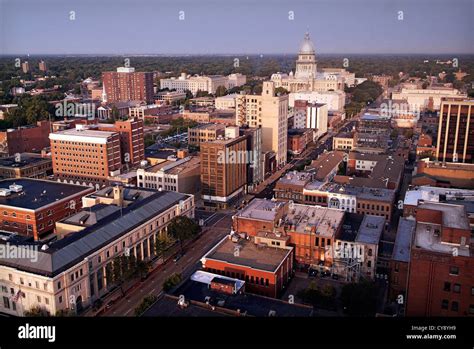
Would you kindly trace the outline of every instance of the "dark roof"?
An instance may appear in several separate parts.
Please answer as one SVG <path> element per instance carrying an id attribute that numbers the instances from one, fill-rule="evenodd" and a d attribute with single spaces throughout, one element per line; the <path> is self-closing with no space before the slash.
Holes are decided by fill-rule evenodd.
<path id="1" fill-rule="evenodd" d="M 0 199 L 0 205 L 15 207 L 34 210 L 53 203 L 60 200 L 66 199 L 72 196 L 85 191 L 90 191 L 90 187 L 76 185 L 50 181 L 25 178 L 13 179 L 0 180 L 0 188 L 9 189 L 9 186 L 14 184 L 23 186 L 22 191 L 18 193 L 12 191 L 11 195 L 5 197 L 1 196 Z"/>
<path id="2" fill-rule="evenodd" d="M 410 258 L 410 253 L 411 243 L 415 229 L 416 225 L 416 221 L 408 219 L 401 217 L 399 221 L 392 257 L 393 260 L 404 262 L 409 262 Z"/>
<path id="3" fill-rule="evenodd" d="M 179 298 L 168 294 L 164 294 L 141 316 L 146 317 L 214 317 L 231 316 L 222 312 L 213 311 L 210 307 L 206 308 L 195 304 L 189 304 L 185 307 L 179 307 L 178 302 Z"/>
<path id="4" fill-rule="evenodd" d="M 213 306 L 227 309 L 235 311 L 240 310 L 240 314 L 247 312 L 247 316 L 265 317 L 269 316 L 270 311 L 275 311 L 275 316 L 294 317 L 308 317 L 313 316 L 313 311 L 312 307 L 296 304 L 291 304 L 281 300 L 256 295 L 248 293 L 240 293 L 230 295 L 210 289 L 207 284 L 189 280 L 176 290 L 175 296 L 183 295 L 185 299 L 192 300 L 199 302 L 206 303 L 206 297 L 210 297 L 209 304 Z"/>
<path id="5" fill-rule="evenodd" d="M 67 269 L 76 264 L 92 253 L 106 245 L 116 240 L 125 234 L 181 201 L 189 197 L 188 195 L 167 191 L 162 191 L 140 201 L 134 203 L 122 210 L 116 211 L 93 226 L 88 227 L 81 231 L 68 236 L 51 244 L 46 251 L 38 250 L 38 259 L 35 263 L 27 259 L 0 259 L 0 264 L 11 266 L 15 268 L 43 275 L 53 276 Z"/>
<path id="6" fill-rule="evenodd" d="M 341 233 L 340 240 L 347 241 L 355 241 L 360 226 L 364 217 L 364 214 L 351 213 L 347 212 L 344 216 Z"/>
<path id="7" fill-rule="evenodd" d="M 21 157 L 20 161 L 16 161 L 16 160 L 15 156 L 8 157 L 4 158 L 0 158 L 0 166 L 2 167 L 17 168 L 21 168 L 30 165 L 37 164 L 43 162 L 52 162 L 51 158 L 44 158 L 38 155 L 35 156 L 30 154 L 24 153 L 20 155 L 22 156 Z"/>

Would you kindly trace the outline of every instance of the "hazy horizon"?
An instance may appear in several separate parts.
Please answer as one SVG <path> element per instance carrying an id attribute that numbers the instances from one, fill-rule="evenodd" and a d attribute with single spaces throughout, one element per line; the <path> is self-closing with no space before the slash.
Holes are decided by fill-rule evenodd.
<path id="1" fill-rule="evenodd" d="M 241 0 L 134 0 L 68 0 L 0 0 L 0 56 L 14 55 L 105 56 L 156 56 L 249 55 L 295 55 L 306 31 L 310 32 L 317 54 L 336 55 L 429 55 L 474 54 L 474 49 L 472 16 L 474 12 L 474 2 L 470 0 Z M 403 21 L 398 19 L 402 10 Z"/>

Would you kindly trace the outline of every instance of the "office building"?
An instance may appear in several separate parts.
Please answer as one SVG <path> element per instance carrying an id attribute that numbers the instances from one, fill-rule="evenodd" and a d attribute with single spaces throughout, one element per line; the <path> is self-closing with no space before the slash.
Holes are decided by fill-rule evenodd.
<path id="1" fill-rule="evenodd" d="M 474 99 L 465 99 L 461 100 L 444 98 L 441 102 L 436 152 L 436 158 L 440 161 L 447 162 L 474 163 Z"/>
<path id="2" fill-rule="evenodd" d="M 236 103 L 236 124 L 240 126 L 261 127 L 262 131 L 262 152 L 274 151 L 276 155 L 277 166 L 285 165 L 287 160 L 287 137 L 288 115 L 288 95 L 276 95 L 274 82 L 265 81 L 263 85 L 262 95 L 238 95 Z"/>
<path id="3" fill-rule="evenodd" d="M 119 67 L 116 72 L 103 72 L 102 75 L 104 90 L 103 102 L 111 103 L 123 101 L 142 101 L 148 103 L 153 103 L 153 73 L 149 72 L 135 72 L 135 68 L 129 68 Z"/>

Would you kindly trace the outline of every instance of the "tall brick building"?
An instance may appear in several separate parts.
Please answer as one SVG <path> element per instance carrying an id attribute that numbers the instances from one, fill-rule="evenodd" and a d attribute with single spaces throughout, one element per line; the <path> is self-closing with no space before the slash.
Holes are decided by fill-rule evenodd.
<path id="1" fill-rule="evenodd" d="M 105 94 L 103 102 L 111 103 L 123 101 L 144 101 L 148 103 L 153 103 L 153 73 L 149 72 L 135 72 L 135 68 L 129 68 L 119 67 L 116 72 L 102 72 L 102 78 Z"/>
<path id="2" fill-rule="evenodd" d="M 472 247 L 470 223 L 464 206 L 442 203 L 426 202 L 419 204 L 416 213 L 416 226 L 412 245 L 408 281 L 408 295 L 406 307 L 406 316 L 474 316 L 474 273 L 474 252 Z"/>

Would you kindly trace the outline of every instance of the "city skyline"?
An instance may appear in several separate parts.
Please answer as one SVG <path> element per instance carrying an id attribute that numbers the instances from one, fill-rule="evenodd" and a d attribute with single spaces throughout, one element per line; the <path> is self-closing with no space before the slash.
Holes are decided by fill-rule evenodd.
<path id="1" fill-rule="evenodd" d="M 5 55 L 125 55 L 162 55 L 295 54 L 306 30 L 310 32 L 315 44 L 317 54 L 473 54 L 474 46 L 469 36 L 472 31 L 470 16 L 473 10 L 473 3 L 467 0 L 458 0 L 450 2 L 420 0 L 415 2 L 410 1 L 364 0 L 350 2 L 345 0 L 329 1 L 271 1 L 262 1 L 256 4 L 246 0 L 237 2 L 205 0 L 205 5 L 185 0 L 176 2 L 162 1 L 126 1 L 93 3 L 87 0 L 76 4 L 52 0 L 36 3 L 29 0 L 12 1 L 3 0 L 0 7 L 2 22 L 0 41 L 0 54 Z"/>

